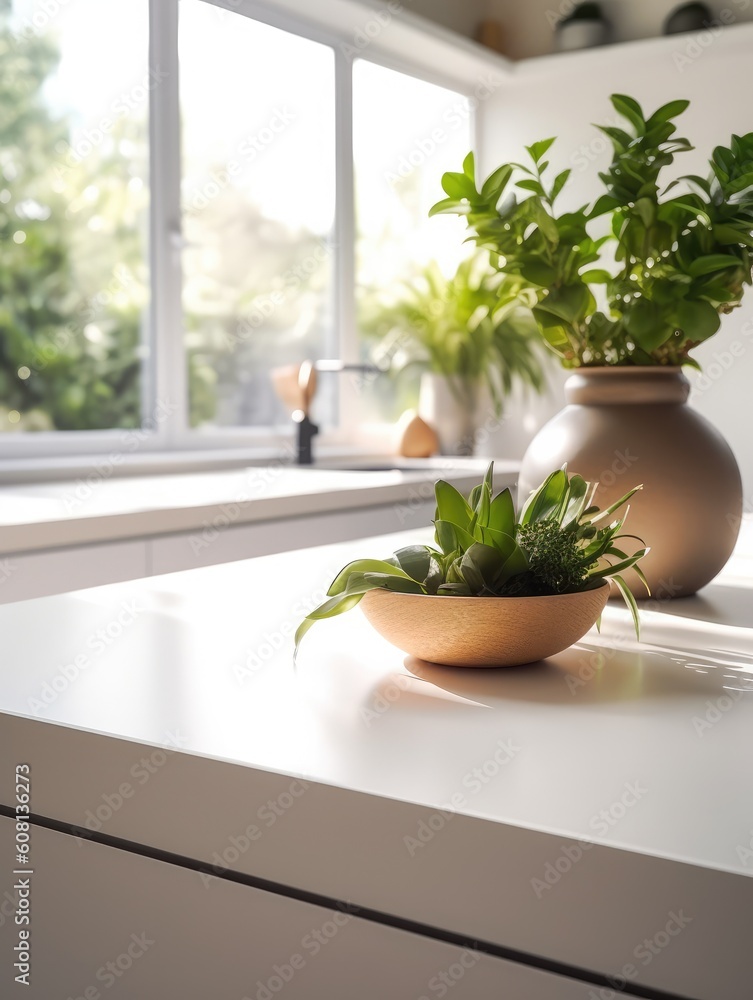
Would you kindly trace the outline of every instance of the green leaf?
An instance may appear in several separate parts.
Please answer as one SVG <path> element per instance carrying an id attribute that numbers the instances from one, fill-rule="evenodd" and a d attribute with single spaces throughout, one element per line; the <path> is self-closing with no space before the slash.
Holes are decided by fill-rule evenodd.
<path id="1" fill-rule="evenodd" d="M 554 202 L 566 183 L 571 174 L 571 169 L 567 168 L 560 173 L 555 177 L 550 196 L 550 199 L 552 203 Z"/>
<path id="2" fill-rule="evenodd" d="M 639 550 L 633 555 L 615 564 L 594 571 L 589 574 L 590 579 L 610 578 L 630 568 L 647 554 L 649 548 L 644 548 Z"/>
<path id="3" fill-rule="evenodd" d="M 594 562 L 601 559 L 609 554 L 617 554 L 613 545 L 613 540 L 620 529 L 621 521 L 614 525 L 600 530 L 586 547 L 582 549 L 581 566 L 590 572 Z M 627 558 L 626 555 L 620 558 Z"/>
<path id="4" fill-rule="evenodd" d="M 551 474 L 539 488 L 533 493 L 524 506 L 520 519 L 520 524 L 524 525 L 549 519 L 560 509 L 563 498 L 568 488 L 568 481 L 566 470 L 562 469 Z"/>
<path id="5" fill-rule="evenodd" d="M 471 591 L 467 583 L 463 582 L 461 583 L 447 583 L 443 584 L 439 587 L 438 594 L 449 596 L 472 596 Z"/>
<path id="6" fill-rule="evenodd" d="M 564 355 L 570 348 L 570 341 L 567 332 L 561 321 L 550 314 L 535 307 L 532 311 L 540 332 L 547 344 L 557 353 Z"/>
<path id="7" fill-rule="evenodd" d="M 530 146 L 524 147 L 537 165 L 555 141 L 556 137 L 553 137 L 535 142 Z"/>
<path id="8" fill-rule="evenodd" d="M 300 645 L 303 638 L 315 623 L 315 619 L 307 617 L 301 622 L 296 631 L 294 639 L 294 663 L 295 663 Z"/>
<path id="9" fill-rule="evenodd" d="M 342 569 L 333 582 L 327 592 L 329 596 L 335 596 L 344 593 L 347 588 L 350 577 L 354 574 L 370 572 L 380 572 L 409 579 L 408 575 L 401 569 L 383 560 L 369 559 L 360 559 L 350 563 Z"/>
<path id="10" fill-rule="evenodd" d="M 738 177 L 726 186 L 726 194 L 736 194 L 746 190 L 751 187 L 753 187 L 753 172 L 746 172 L 746 173 Z"/>
<path id="11" fill-rule="evenodd" d="M 638 608 L 634 596 L 624 580 L 619 574 L 612 578 L 619 590 L 632 617 L 636 636 L 636 639 L 640 640 L 640 620 Z"/>
<path id="12" fill-rule="evenodd" d="M 495 497 L 490 505 L 489 518 L 489 528 L 505 534 L 514 536 L 515 530 L 515 506 L 510 488 L 506 488 Z"/>
<path id="13" fill-rule="evenodd" d="M 530 567 L 525 552 L 516 542 L 514 548 L 510 554 L 504 564 L 500 585 L 512 578 L 528 571 Z"/>
<path id="14" fill-rule="evenodd" d="M 488 465 L 484 475 L 483 486 L 488 492 L 490 503 L 493 493 L 493 481 L 494 463 L 492 460 Z"/>
<path id="15" fill-rule="evenodd" d="M 647 596 L 651 597 L 651 591 L 650 586 L 646 577 L 644 573 L 639 564 L 637 564 L 632 567 L 633 571 L 638 577 L 641 582 L 645 588 Z"/>
<path id="16" fill-rule="evenodd" d="M 613 94 L 610 99 L 613 106 L 618 113 L 629 120 L 636 130 L 638 135 L 642 135 L 645 131 L 645 121 L 642 109 L 638 103 L 632 98 L 625 95 Z"/>
<path id="17" fill-rule="evenodd" d="M 510 537 L 507 553 L 500 552 L 498 548 L 481 543 L 477 543 L 463 555 L 460 566 L 461 574 L 475 595 L 490 594 L 498 594 L 501 589 L 512 577 L 528 570 L 528 562 L 524 553 L 514 540 Z"/>
<path id="18" fill-rule="evenodd" d="M 659 122 L 666 122 L 676 117 L 684 112 L 690 104 L 689 100 L 678 99 L 665 104 L 655 111 L 648 120 L 649 125 Z"/>
<path id="19" fill-rule="evenodd" d="M 449 197 L 461 199 L 469 197 L 476 193 L 475 186 L 464 173 L 446 172 L 443 176 L 441 181 L 443 189 Z"/>
<path id="20" fill-rule="evenodd" d="M 583 512 L 590 485 L 580 476 L 576 474 L 570 477 L 569 486 L 570 495 L 567 503 L 562 521 L 563 527 L 578 520 Z"/>
<path id="21" fill-rule="evenodd" d="M 737 267 L 741 266 L 741 261 L 736 256 L 723 254 L 712 254 L 696 258 L 690 265 L 687 272 L 693 277 L 697 277 L 722 270 L 731 267 Z"/>
<path id="22" fill-rule="evenodd" d="M 604 194 L 597 199 L 590 211 L 588 215 L 589 219 L 595 218 L 612 211 L 619 207 L 620 203 L 613 195 Z"/>
<path id="23" fill-rule="evenodd" d="M 554 268 L 547 264 L 536 260 L 525 263 L 521 266 L 520 271 L 523 278 L 529 282 L 546 288 L 552 285 L 556 278 L 556 272 Z"/>
<path id="24" fill-rule="evenodd" d="M 588 284 L 596 284 L 598 283 L 605 284 L 613 280 L 613 276 L 608 271 L 601 269 L 593 269 L 581 273 L 580 277 L 582 281 Z"/>
<path id="25" fill-rule="evenodd" d="M 538 304 L 537 310 L 550 313 L 571 324 L 575 324 L 586 315 L 592 300 L 591 296 L 586 285 L 581 282 L 577 284 L 567 285 L 552 289 Z"/>
<path id="26" fill-rule="evenodd" d="M 680 303 L 676 311 L 678 326 L 689 340 L 702 341 L 716 333 L 720 325 L 720 318 L 715 308 L 707 302 L 702 300 L 688 300 Z"/>
<path id="27" fill-rule="evenodd" d="M 678 180 L 684 180 L 689 181 L 701 189 L 707 197 L 711 197 L 711 188 L 708 180 L 698 175 L 684 175 Z M 668 190 L 673 185 L 669 185 L 667 189 Z M 673 184 L 677 183 L 676 180 Z"/>
<path id="28" fill-rule="evenodd" d="M 341 614 L 355 607 L 363 597 L 363 593 L 347 595 L 340 595 L 330 598 L 309 614 L 299 626 L 295 634 L 295 652 L 293 656 L 297 657 L 298 650 L 302 639 L 315 622 Z"/>
<path id="29" fill-rule="evenodd" d="M 437 520 L 435 524 L 435 531 L 437 542 L 445 555 L 449 555 L 456 551 L 465 551 L 477 541 L 466 529 L 447 521 Z"/>
<path id="30" fill-rule="evenodd" d="M 753 238 L 750 233 L 750 229 L 744 229 L 738 226 L 730 224 L 717 224 L 712 227 L 712 234 L 718 242 L 724 245 L 739 245 L 753 247 Z"/>
<path id="31" fill-rule="evenodd" d="M 639 198 L 635 203 L 635 208 L 644 224 L 647 228 L 654 224 L 656 216 L 656 205 L 650 198 Z"/>
<path id="32" fill-rule="evenodd" d="M 401 569 L 413 580 L 423 583 L 427 580 L 432 570 L 432 563 L 436 564 L 436 560 L 431 549 L 424 545 L 410 545 L 397 550 L 392 557 Z"/>
<path id="33" fill-rule="evenodd" d="M 366 573 L 361 575 L 363 579 L 358 579 L 358 573 L 351 578 L 346 594 L 350 595 L 365 592 L 372 589 L 385 589 L 389 591 L 398 593 L 419 594 L 425 593 L 423 585 L 414 580 L 398 577 L 385 573 Z"/>
<path id="34" fill-rule="evenodd" d="M 668 324 L 660 307 L 646 299 L 639 299 L 626 310 L 625 317 L 625 326 L 630 334 L 644 351 L 650 352 L 656 349 L 673 335 L 673 330 Z"/>
<path id="35" fill-rule="evenodd" d="M 661 207 L 663 211 L 670 207 L 683 210 L 693 218 L 700 218 L 706 225 L 710 225 L 711 221 L 710 217 L 706 211 L 704 206 L 700 205 L 694 200 L 687 200 L 697 196 L 685 196 L 666 203 Z"/>
<path id="36" fill-rule="evenodd" d="M 475 159 L 473 151 L 470 151 L 466 156 L 463 162 L 463 171 L 468 178 L 475 184 Z"/>
<path id="37" fill-rule="evenodd" d="M 525 204 L 531 206 L 533 220 L 546 240 L 556 245 L 559 243 L 559 232 L 556 221 L 547 212 L 540 201 L 532 198 L 527 200 Z"/>
<path id="38" fill-rule="evenodd" d="M 546 197 L 546 193 L 543 187 L 539 181 L 532 179 L 523 179 L 516 182 L 516 186 L 522 189 L 528 190 L 533 192 L 542 198 Z"/>
<path id="39" fill-rule="evenodd" d="M 517 544 L 513 535 L 488 527 L 480 528 L 481 536 L 480 540 L 484 545 L 497 549 L 505 560 L 512 554 Z"/>
<path id="40" fill-rule="evenodd" d="M 482 487 L 474 512 L 471 524 L 471 531 L 477 526 L 483 528 L 488 526 L 492 493 L 487 481 L 485 480 Z"/>
<path id="41" fill-rule="evenodd" d="M 460 567 L 462 576 L 468 584 L 473 594 L 478 595 L 495 592 L 495 582 L 497 575 L 501 573 L 504 566 L 504 558 L 498 550 L 482 543 L 477 542 L 463 554 Z"/>
<path id="42" fill-rule="evenodd" d="M 438 202 L 431 207 L 429 211 L 429 217 L 441 214 L 469 214 L 472 210 L 470 205 L 465 202 L 452 198 L 447 198 Z"/>
<path id="43" fill-rule="evenodd" d="M 435 485 L 436 509 L 436 520 L 449 521 L 463 528 L 468 529 L 473 513 L 466 500 L 453 485 L 440 479 Z"/>
<path id="44" fill-rule="evenodd" d="M 483 184 L 481 191 L 481 195 L 484 200 L 489 200 L 493 197 L 496 205 L 513 172 L 513 167 L 509 164 L 503 164 L 487 177 Z"/>
<path id="45" fill-rule="evenodd" d="M 589 508 L 589 511 L 584 512 L 583 517 L 587 519 L 590 524 L 596 524 L 614 513 L 637 493 L 643 489 L 643 485 L 639 484 L 631 489 L 619 499 L 603 510 L 596 508 Z"/>
<path id="46" fill-rule="evenodd" d="M 618 152 L 624 152 L 630 146 L 633 141 L 633 137 L 623 130 L 613 126 L 607 126 L 595 125 L 598 129 L 609 137 Z"/>
<path id="47" fill-rule="evenodd" d="M 712 156 L 713 164 L 720 168 L 724 179 L 727 180 L 733 172 L 735 168 L 735 159 L 733 153 L 728 148 L 721 146 L 717 146 L 713 151 Z M 717 171 L 718 177 L 721 171 Z"/>

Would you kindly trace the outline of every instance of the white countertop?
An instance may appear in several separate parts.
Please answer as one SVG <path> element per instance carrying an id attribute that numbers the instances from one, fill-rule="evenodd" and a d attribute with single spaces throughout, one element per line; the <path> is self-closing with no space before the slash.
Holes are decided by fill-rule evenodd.
<path id="1" fill-rule="evenodd" d="M 239 524 L 402 502 L 414 494 L 430 498 L 433 481 L 443 476 L 467 491 L 482 478 L 488 459 L 437 458 L 416 463 L 398 459 L 393 461 L 404 468 L 369 471 L 317 467 L 301 468 L 282 463 L 200 473 L 113 477 L 93 471 L 90 476 L 73 481 L 0 486 L 0 554 L 5 554 L 200 529 L 207 521 L 232 509 L 232 523 Z M 517 477 L 517 462 L 496 461 L 497 485 L 512 485 Z M 390 465 L 390 458 L 374 456 L 357 464 L 380 466 Z"/>
<path id="2" fill-rule="evenodd" d="M 185 750 L 435 807 L 447 804 L 469 768 L 484 761 L 501 737 L 521 747 L 506 773 L 467 798 L 464 813 L 753 875 L 753 854 L 744 861 L 735 850 L 753 828 L 753 579 L 746 571 L 753 561 L 740 555 L 703 594 L 643 612 L 642 642 L 636 643 L 626 609 L 616 601 L 607 605 L 600 636 L 594 628 L 578 645 L 542 663 L 508 670 L 466 670 L 412 662 L 374 632 L 359 610 L 316 625 L 302 643 L 297 672 L 292 665 L 292 632 L 344 563 L 360 555 L 380 557 L 417 536 L 409 533 L 265 557 L 0 607 L 4 651 L 1 709 L 159 745 L 170 730 L 186 734 Z M 591 818 L 618 798 L 632 780 L 646 785 L 646 796 L 602 837 Z M 47 708 L 43 701 L 44 684 L 53 683 L 62 666 L 83 654 L 91 665 Z M 100 652 L 96 632 L 133 604 L 138 610 L 119 638 Z M 735 702 L 707 729 L 698 722 L 720 698 Z"/>
<path id="3" fill-rule="evenodd" d="M 361 797 L 357 816 L 380 803 L 408 803 L 420 819 L 439 815 L 455 833 L 412 849 L 424 865 L 438 864 L 453 840 L 487 828 L 496 840 L 500 871 L 510 863 L 510 845 L 547 844 L 540 864 L 503 877 L 518 910 L 535 906 L 536 939 L 525 920 L 504 930 L 505 941 L 522 947 L 546 937 L 547 918 L 591 877 L 588 899 L 623 877 L 597 870 L 605 857 L 621 866 L 640 861 L 644 886 L 637 891 L 643 905 L 671 861 L 674 907 L 683 904 L 679 888 L 700 879 L 707 912 L 695 924 L 697 935 L 720 934 L 713 948 L 739 949 L 740 920 L 725 926 L 717 897 L 729 902 L 729 921 L 752 892 L 753 855 L 753 524 L 747 522 L 737 553 L 721 576 L 697 596 L 644 609 L 642 643 L 637 643 L 623 605 L 609 603 L 600 635 L 593 631 L 572 648 L 544 662 L 514 669 L 462 670 L 413 662 L 376 635 L 359 611 L 317 625 L 307 636 L 294 671 L 291 632 L 343 563 L 357 556 L 386 554 L 409 539 L 400 535 L 288 553 L 0 607 L 3 659 L 1 711 L 155 746 L 179 747 L 161 785 L 164 802 L 146 791 L 109 821 L 104 832 L 166 847 L 168 834 L 187 856 L 212 856 L 233 822 L 226 815 L 206 841 L 180 821 L 180 796 L 203 786 L 203 760 L 242 764 L 240 775 L 260 774 L 289 786 L 291 776 Z M 81 826 L 111 783 L 117 789 L 117 766 L 106 778 L 101 739 L 95 764 L 83 757 L 87 740 L 70 730 L 78 764 L 59 777 L 38 779 L 37 811 Z M 576 841 L 594 855 L 565 886 L 534 888 L 567 845 Z M 444 920 L 481 921 L 484 934 L 506 918 L 498 912 L 484 925 L 478 903 L 466 913 L 461 899 L 468 874 Z M 406 859 L 420 827 L 413 819 L 387 846 L 395 872 Z M 0 742 L 26 739 L 35 724 L 5 716 Z M 235 809 L 231 772 L 214 766 L 229 784 L 209 812 Z M 700 944 L 689 935 L 671 953 L 681 970 Z M 659 960 L 645 974 L 657 988 L 678 985 L 674 966 L 664 981 Z M 713 1000 L 745 994 L 706 985 L 685 994 Z M 295 879 L 317 882 L 317 866 L 297 864 Z M 589 942 L 577 942 L 578 962 L 593 962 Z M 23 757 L 24 745 L 2 746 L 3 759 Z M 457 842 L 451 864 L 473 865 Z M 637 902 L 621 899 L 610 926 Z M 258 872 L 263 852 L 238 862 Z M 551 954 L 556 950 L 562 916 L 552 930 Z M 306 819 L 306 836 L 322 816 L 316 812 Z M 401 891 L 386 877 L 377 892 Z"/>

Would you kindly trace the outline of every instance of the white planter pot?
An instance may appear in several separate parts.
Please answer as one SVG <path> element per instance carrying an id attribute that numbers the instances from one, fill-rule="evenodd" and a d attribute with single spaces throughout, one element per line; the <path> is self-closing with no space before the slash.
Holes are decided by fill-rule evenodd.
<path id="1" fill-rule="evenodd" d="M 451 387 L 449 380 L 444 376 L 425 371 L 421 378 L 418 415 L 434 428 L 439 438 L 441 453 L 445 455 L 468 456 L 474 454 L 478 428 L 493 412 L 487 387 L 479 383 L 470 383 L 460 379 L 454 380 Z"/>
<path id="2" fill-rule="evenodd" d="M 608 26 L 605 22 L 598 20 L 573 20 L 561 25 L 556 32 L 556 49 L 561 52 L 582 50 L 600 46 L 609 43 L 610 31 Z"/>

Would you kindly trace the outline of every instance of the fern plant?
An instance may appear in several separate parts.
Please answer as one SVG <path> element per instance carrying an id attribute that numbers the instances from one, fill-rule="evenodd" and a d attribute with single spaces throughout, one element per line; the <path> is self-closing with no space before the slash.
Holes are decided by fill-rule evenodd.
<path id="1" fill-rule="evenodd" d="M 429 263 L 412 281 L 404 283 L 394 301 L 367 303 L 363 309 L 362 329 L 369 335 L 380 338 L 378 355 L 390 360 L 390 370 L 395 374 L 413 365 L 446 377 L 455 397 L 465 401 L 481 383 L 487 386 L 497 415 L 516 382 L 540 392 L 545 387 L 538 334 L 529 308 L 535 301 L 521 278 L 503 274 L 490 267 L 488 253 L 479 253 L 461 263 L 452 278 L 445 278 L 436 262 Z"/>

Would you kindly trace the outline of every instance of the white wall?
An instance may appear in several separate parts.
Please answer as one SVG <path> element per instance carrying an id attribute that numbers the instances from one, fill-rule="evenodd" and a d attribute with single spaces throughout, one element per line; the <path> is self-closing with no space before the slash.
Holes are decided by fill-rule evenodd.
<path id="1" fill-rule="evenodd" d="M 682 118 L 682 131 L 698 148 L 679 158 L 677 173 L 707 173 L 706 161 L 715 143 L 728 142 L 730 134 L 753 131 L 753 106 L 749 100 L 753 26 L 743 25 L 719 33 L 706 48 L 693 46 L 694 36 L 683 36 L 518 63 L 509 83 L 480 107 L 480 145 L 483 172 L 488 172 L 505 159 L 520 159 L 523 144 L 556 134 L 559 138 L 552 150 L 552 168 L 572 167 L 573 173 L 561 206 L 582 204 L 600 191 L 597 172 L 609 162 L 611 150 L 589 122 L 606 122 L 614 115 L 607 97 L 614 92 L 628 92 L 650 110 L 673 98 L 689 98 L 692 105 Z M 744 323 L 753 320 L 753 288 L 745 305 L 724 319 L 721 332 L 693 353 L 708 372 L 705 379 L 695 381 L 692 403 L 715 424 L 731 444 L 742 467 L 747 497 L 753 502 L 753 336 L 742 331 Z M 491 446 L 509 454 L 512 429 L 524 430 L 523 448 L 532 428 L 523 429 L 523 412 L 518 406 Z M 553 414 L 561 404 L 561 394 L 555 393 L 547 408 Z M 541 423 L 547 412 L 539 412 L 531 423 Z M 734 344 L 740 357 L 730 355 Z"/>

